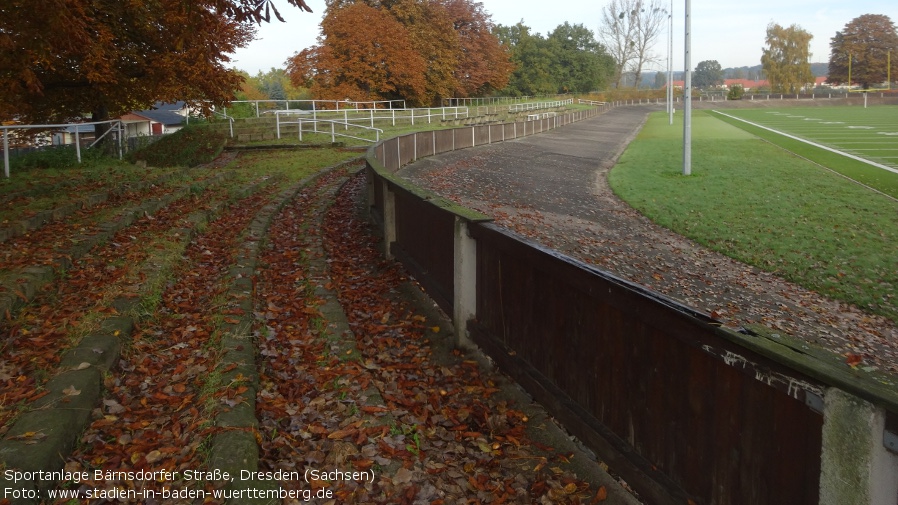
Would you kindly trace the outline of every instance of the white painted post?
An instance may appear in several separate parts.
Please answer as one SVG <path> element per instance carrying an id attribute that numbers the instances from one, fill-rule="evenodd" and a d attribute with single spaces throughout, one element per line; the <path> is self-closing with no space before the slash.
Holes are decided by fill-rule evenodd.
<path id="1" fill-rule="evenodd" d="M 898 455 L 887 450 L 884 445 L 885 410 L 862 399 L 833 387 L 825 391 L 821 463 L 820 494 L 819 505 L 894 505 L 898 496 Z"/>
<path id="2" fill-rule="evenodd" d="M 10 178 L 9 146 L 8 135 L 9 129 L 4 127 L 3 141 L 4 155 L 4 174 L 6 179 Z"/>
<path id="3" fill-rule="evenodd" d="M 80 139 L 79 130 L 79 126 L 77 123 L 75 126 L 75 138 L 76 154 L 78 163 L 81 163 Z"/>
<path id="4" fill-rule="evenodd" d="M 476 282 L 477 246 L 476 241 L 470 235 L 467 221 L 456 215 L 454 231 L 454 272 L 453 319 L 458 347 L 472 349 L 476 347 L 471 340 L 467 330 L 467 322 L 476 316 L 476 301 L 477 289 Z"/>

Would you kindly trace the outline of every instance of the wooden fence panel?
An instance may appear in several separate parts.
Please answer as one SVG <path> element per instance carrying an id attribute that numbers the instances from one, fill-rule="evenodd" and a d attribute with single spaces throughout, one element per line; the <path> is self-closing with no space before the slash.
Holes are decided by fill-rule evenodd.
<path id="1" fill-rule="evenodd" d="M 454 288 L 454 239 L 455 215 L 425 201 L 397 186 L 394 190 L 396 210 L 396 239 L 392 251 L 406 266 L 427 292 L 445 312 L 451 313 Z"/>
<path id="2" fill-rule="evenodd" d="M 451 151 L 455 149 L 454 142 L 454 129 L 449 130 L 440 130 L 436 131 L 435 154 Z"/>
<path id="3" fill-rule="evenodd" d="M 812 384 L 813 380 L 722 340 L 712 319 L 637 286 L 519 240 L 492 225 L 477 225 L 471 229 L 478 243 L 477 315 L 475 341 L 489 347 L 500 347 L 536 371 L 611 432 L 639 455 L 637 465 L 653 467 L 667 475 L 680 489 L 700 503 L 753 504 L 773 503 L 810 504 L 817 502 L 821 443 L 822 415 L 785 391 L 757 379 L 757 368 L 746 368 L 744 360 Z M 705 347 L 724 348 L 734 357 L 728 362 Z"/>
<path id="4" fill-rule="evenodd" d="M 398 156 L 399 162 L 399 167 L 403 166 L 416 160 L 416 135 L 405 135 L 396 138 L 396 140 L 399 144 L 399 152 Z"/>
<path id="5" fill-rule="evenodd" d="M 425 157 L 431 156 L 435 154 L 435 131 L 428 131 L 424 132 L 419 132 L 415 134 L 416 148 L 416 158 L 419 159 Z"/>

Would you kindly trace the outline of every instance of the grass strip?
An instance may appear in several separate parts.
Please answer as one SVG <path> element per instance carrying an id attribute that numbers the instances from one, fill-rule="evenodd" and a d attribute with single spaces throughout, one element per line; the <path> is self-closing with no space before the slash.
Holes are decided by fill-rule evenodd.
<path id="1" fill-rule="evenodd" d="M 665 114 L 654 114 L 609 175 L 609 182 L 617 195 L 657 223 L 717 251 L 776 274 L 829 297 L 854 304 L 898 321 L 895 293 L 898 282 L 898 258 L 893 253 L 898 234 L 898 202 L 857 185 L 716 118 L 701 110 L 693 115 L 692 176 L 681 176 L 682 144 L 682 117 L 669 126 Z"/>
<path id="2" fill-rule="evenodd" d="M 795 139 L 784 136 L 742 121 L 711 112 L 716 117 L 722 121 L 728 123 L 784 149 L 796 155 L 835 171 L 851 179 L 873 188 L 898 199 L 898 174 L 893 173 L 847 157 L 825 150 Z"/>

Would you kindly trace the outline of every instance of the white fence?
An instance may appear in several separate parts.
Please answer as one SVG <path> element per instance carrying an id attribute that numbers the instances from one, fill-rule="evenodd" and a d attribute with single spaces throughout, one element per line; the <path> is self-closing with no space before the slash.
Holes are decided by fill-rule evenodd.
<path id="1" fill-rule="evenodd" d="M 379 142 L 383 130 L 377 128 L 359 125 L 342 121 L 298 117 L 295 121 L 282 120 L 280 116 L 295 116 L 297 111 L 276 111 L 276 124 L 277 138 L 281 140 L 281 125 L 293 124 L 297 125 L 298 135 L 298 140 L 302 140 L 304 126 L 311 125 L 311 130 L 307 130 L 308 132 L 330 134 L 332 143 L 337 136 L 355 139 L 370 142 Z M 337 132 L 337 125 L 342 126 L 345 132 L 350 127 L 374 132 L 375 139 L 369 139 L 344 133 Z M 321 130 L 318 128 L 319 124 L 329 125 L 329 129 Z"/>
<path id="2" fill-rule="evenodd" d="M 337 100 L 237 100 L 230 103 L 232 110 L 234 105 L 247 104 L 252 108 L 256 117 L 267 112 L 274 112 L 278 110 L 297 110 L 314 111 L 356 109 L 389 109 L 396 108 L 405 109 L 405 100 L 365 101 Z M 223 113 L 227 115 L 227 106 Z"/>
<path id="3" fill-rule="evenodd" d="M 406 121 L 411 125 L 425 123 L 431 124 L 434 119 L 441 120 L 465 118 L 469 115 L 469 107 L 441 107 L 439 108 L 386 109 L 352 109 L 330 110 L 299 110 L 293 109 L 269 111 L 279 117 L 283 115 L 292 115 L 301 116 L 315 120 L 322 120 L 341 121 L 347 124 L 346 128 L 354 124 L 367 123 L 370 128 L 375 128 L 375 121 L 388 122 L 394 127 L 398 122 Z"/>
<path id="4" fill-rule="evenodd" d="M 573 99 L 568 99 L 566 100 L 557 101 L 535 102 L 513 104 L 509 106 L 508 111 L 512 113 L 551 108 L 562 107 L 573 103 Z"/>
<path id="5" fill-rule="evenodd" d="M 56 124 L 28 125 L 18 125 L 0 126 L 3 133 L 4 176 L 10 179 L 9 144 L 10 131 L 19 129 L 24 130 L 32 129 L 49 130 L 57 130 L 73 127 L 75 139 L 76 156 L 79 164 L 81 161 L 81 141 L 80 143 L 81 126 L 89 125 L 93 125 L 96 130 L 96 125 L 105 124 L 109 124 L 110 128 L 104 133 L 93 141 L 87 148 L 95 146 L 101 140 L 108 135 L 112 134 L 118 147 L 118 155 L 120 160 L 122 157 L 122 142 L 124 127 L 121 120 L 110 120 L 105 121 L 78 123 Z"/>

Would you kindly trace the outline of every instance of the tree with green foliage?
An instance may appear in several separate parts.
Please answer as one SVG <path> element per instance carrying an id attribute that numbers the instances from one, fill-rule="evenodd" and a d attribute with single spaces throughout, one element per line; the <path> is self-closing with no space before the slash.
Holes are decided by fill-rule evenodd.
<path id="1" fill-rule="evenodd" d="M 734 84 L 729 90 L 727 94 L 727 99 L 732 100 L 741 100 L 744 95 L 744 89 L 742 85 L 738 84 Z"/>
<path id="2" fill-rule="evenodd" d="M 500 93 L 511 96 L 528 96 L 544 94 L 553 94 L 557 92 L 557 87 L 553 74 L 553 55 L 548 43 L 539 33 L 531 34 L 529 27 L 520 22 L 512 26 L 497 25 L 493 32 L 504 45 L 510 49 L 511 61 L 516 65 L 510 76 L 508 86 Z"/>
<path id="3" fill-rule="evenodd" d="M 770 23 L 767 28 L 766 42 L 767 46 L 763 51 L 761 61 L 764 72 L 770 84 L 772 91 L 782 93 L 788 92 L 795 93 L 815 80 L 810 70 L 809 55 L 809 43 L 814 36 L 796 24 L 786 28 L 774 23 Z"/>
<path id="4" fill-rule="evenodd" d="M 706 88 L 716 86 L 723 83 L 723 69 L 717 60 L 706 60 L 698 63 L 692 77 L 692 83 L 698 88 Z"/>
<path id="5" fill-rule="evenodd" d="M 532 34 L 530 28 L 520 22 L 513 26 L 498 25 L 494 31 L 504 46 L 508 46 L 515 69 L 510 76 L 508 85 L 500 94 L 515 96 L 524 96 L 593 91 L 607 87 L 614 77 L 614 60 L 606 51 L 603 45 L 597 42 L 592 31 L 579 24 L 564 23 L 544 37 L 538 33 Z"/>
<path id="6" fill-rule="evenodd" d="M 890 74 L 894 80 L 898 66 L 898 36 L 895 25 L 888 16 L 882 15 L 865 14 L 852 20 L 831 39 L 828 81 L 837 84 L 848 83 L 849 74 L 849 58 L 851 63 L 851 80 L 861 84 L 864 89 L 885 82 Z M 891 58 L 891 70 L 887 67 Z"/>
<path id="7" fill-rule="evenodd" d="M 547 39 L 550 51 L 553 56 L 552 74 L 556 81 L 557 92 L 588 92 L 605 88 L 613 77 L 614 73 L 614 59 L 606 52 L 604 47 L 595 40 L 593 32 L 586 28 L 581 24 L 572 25 L 566 22 L 550 33 Z"/>

